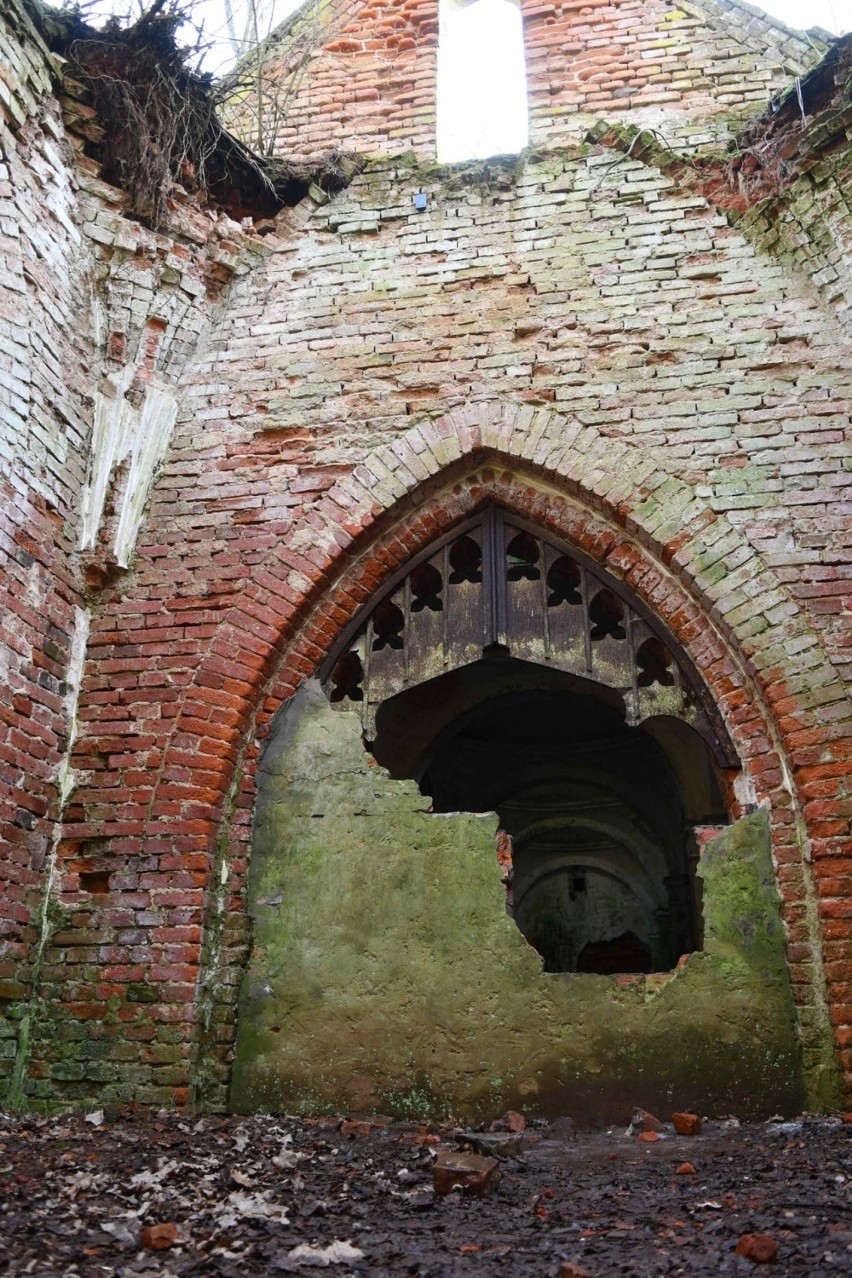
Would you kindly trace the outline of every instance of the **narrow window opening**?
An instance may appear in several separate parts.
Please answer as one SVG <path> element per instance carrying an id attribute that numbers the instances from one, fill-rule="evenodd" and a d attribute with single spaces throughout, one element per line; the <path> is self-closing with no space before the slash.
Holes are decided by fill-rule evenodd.
<path id="1" fill-rule="evenodd" d="M 441 163 L 460 162 L 504 154 L 517 155 L 528 143 L 527 101 L 522 22 L 518 0 L 441 0 L 437 95 L 437 152 Z"/>

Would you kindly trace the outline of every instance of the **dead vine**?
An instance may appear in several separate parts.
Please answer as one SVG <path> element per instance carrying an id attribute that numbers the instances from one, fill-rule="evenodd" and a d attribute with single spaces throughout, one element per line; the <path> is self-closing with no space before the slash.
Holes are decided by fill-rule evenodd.
<path id="1" fill-rule="evenodd" d="M 157 229 L 167 220 L 167 197 L 173 180 L 190 189 L 207 189 L 211 183 L 210 164 L 221 143 L 222 134 L 207 83 L 183 67 L 178 49 L 162 39 L 133 38 L 137 33 L 134 29 L 105 38 L 76 39 L 67 46 L 68 72 L 85 87 L 105 131 L 100 159 L 104 179 L 121 187 L 130 197 L 134 214 Z M 169 34 L 173 34 L 173 21 L 167 18 Z"/>
<path id="2" fill-rule="evenodd" d="M 87 24 L 79 9 L 62 12 L 43 9 L 30 0 L 50 48 L 64 58 L 64 91 L 93 109 L 95 120 L 84 132 L 88 154 L 98 161 L 103 180 L 126 191 L 130 202 L 129 215 L 157 230 L 167 226 L 176 186 L 202 203 L 211 202 L 235 216 L 273 217 L 283 206 L 297 204 L 313 182 L 329 193 L 340 189 L 348 183 L 352 170 L 338 153 L 321 156 L 308 166 L 257 154 L 223 127 L 217 112 L 219 98 L 211 77 L 193 70 L 190 63 L 199 50 L 179 46 L 176 35 L 190 8 L 186 0 L 157 0 L 130 27 L 114 20 L 99 31 Z"/>

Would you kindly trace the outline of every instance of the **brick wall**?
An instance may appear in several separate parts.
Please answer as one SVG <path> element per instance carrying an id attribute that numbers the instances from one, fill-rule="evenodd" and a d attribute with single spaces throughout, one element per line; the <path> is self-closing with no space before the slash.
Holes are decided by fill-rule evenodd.
<path id="1" fill-rule="evenodd" d="M 57 66 L 33 24 L 29 7 L 14 0 L 0 20 L 0 634 L 0 918 L 0 1079 L 12 1097 L 17 1097 L 34 1015 L 34 986 L 41 988 L 48 936 L 61 920 L 56 901 L 62 872 L 55 860 L 62 811 L 78 779 L 67 754 L 76 732 L 77 694 L 90 620 L 129 562 L 154 475 L 169 441 L 180 375 L 237 274 L 248 271 L 268 250 L 259 236 L 192 202 L 172 208 L 172 233 L 158 236 L 124 217 L 128 199 L 99 179 L 97 166 L 83 155 L 85 130 L 92 128 L 92 109 L 66 92 L 57 94 Z M 80 855 L 76 867 L 97 874 L 97 864 Z"/>
<path id="2" fill-rule="evenodd" d="M 626 119 L 661 132 L 671 145 L 701 146 L 729 136 L 732 124 L 765 106 L 767 99 L 817 59 L 824 45 L 730 0 L 675 4 L 670 0 L 521 0 L 528 84 L 531 146 L 578 143 L 597 118 Z M 398 0 L 394 3 L 336 0 L 297 19 L 288 37 L 272 44 L 268 69 L 270 108 L 280 104 L 283 115 L 277 126 L 278 148 L 283 155 L 309 155 L 335 146 L 381 156 L 413 150 L 422 161 L 435 156 L 435 106 L 438 34 L 438 0 Z"/>
<path id="3" fill-rule="evenodd" d="M 75 638 L 86 628 L 80 586 L 70 558 L 73 547 L 73 523 L 84 475 L 89 419 L 84 370 L 91 337 L 92 315 L 80 253 L 82 238 L 74 216 L 74 191 L 67 146 L 56 103 L 51 97 L 50 65 L 45 50 L 22 10 L 12 3 L 0 18 L 0 577 L 2 597 L 0 616 L 0 935 L 0 989 L 3 1011 L 0 1075 L 7 1078 L 13 1070 L 17 1037 L 38 945 L 58 806 L 57 780 L 66 749 L 75 689 L 67 681 Z"/>
<path id="4" fill-rule="evenodd" d="M 129 586 L 94 619 L 83 707 L 85 765 L 92 778 L 68 807 L 67 840 L 106 839 L 98 854 L 114 889 L 103 904 L 78 892 L 71 861 L 63 901 L 76 925 L 57 935 L 48 972 L 59 1000 L 96 945 L 111 957 L 97 984 L 75 985 L 82 1014 L 110 1042 L 109 1006 L 147 1044 L 131 1085 L 147 1100 L 183 1099 L 197 993 L 210 1017 L 197 1078 L 201 1087 L 228 1048 L 246 924 L 241 906 L 253 786 L 255 713 L 264 720 L 318 663 L 352 610 L 397 562 L 489 491 L 543 519 L 622 574 L 666 618 L 715 689 L 756 799 L 770 802 L 799 1003 L 813 1077 L 822 1059 L 818 907 L 833 918 L 848 887 L 840 797 L 846 777 L 842 730 L 849 703 L 818 637 L 820 611 L 786 586 L 778 562 L 828 514 L 848 404 L 836 360 L 840 329 L 809 283 L 758 252 L 703 199 L 642 162 L 599 147 L 439 178 L 390 161 L 374 164 L 241 281 L 186 386 L 169 460 L 156 490 Z M 488 449 L 498 459 L 491 480 L 465 478 L 486 445 L 432 421 L 496 421 Z M 75 1072 L 63 1094 L 88 1096 L 97 1078 L 126 1093 L 129 1076 L 105 1062 Z M 42 1050 L 42 1091 L 56 1091 L 56 1042 Z M 455 477 L 427 504 L 430 476 L 455 461 Z M 501 476 L 509 467 L 553 486 L 547 493 Z M 816 880 L 801 856 L 807 822 L 819 868 Z M 206 895 L 211 858 L 223 893 Z M 376 548 L 373 539 L 398 520 L 405 523 Z M 426 213 L 415 212 L 414 194 L 428 195 Z M 59 1038 L 84 1032 L 68 1021 Z"/>
<path id="5" fill-rule="evenodd" d="M 739 225 L 684 174 L 602 138 L 584 143 L 554 122 L 554 145 L 523 160 L 439 171 L 394 157 L 398 142 L 374 131 L 387 118 L 431 134 L 432 98 L 401 99 L 390 75 L 368 125 L 345 139 L 381 153 L 340 196 L 306 200 L 265 237 L 200 208 L 178 208 L 170 235 L 154 235 L 122 217 L 123 202 L 81 161 L 73 224 L 84 229 L 82 257 L 99 326 L 97 343 L 82 321 L 67 346 L 91 404 L 92 463 L 77 470 L 71 541 L 85 549 L 60 559 L 87 581 L 90 627 L 74 751 L 40 971 L 38 1015 L 31 1019 L 26 1096 L 33 1105 L 108 1098 L 224 1104 L 238 983 L 248 937 L 244 898 L 256 761 L 265 728 L 281 704 L 319 664 L 355 610 L 406 558 L 487 499 L 505 502 L 604 564 L 668 624 L 710 686 L 744 766 L 735 802 L 767 804 L 813 1105 L 836 1099 L 833 1050 L 851 1083 L 848 684 L 843 685 L 844 435 L 851 407 L 842 313 L 817 276 L 759 237 L 747 215 Z M 340 47 L 311 67 L 319 126 L 304 142 L 319 146 L 359 51 Z M 673 15 L 674 45 L 691 66 L 698 41 L 734 43 L 724 15 L 739 5 L 680 6 L 700 27 Z M 704 85 L 678 104 L 616 99 L 622 122 L 637 129 L 659 108 L 673 123 L 731 109 Z M 600 22 L 638 18 L 635 5 L 551 5 L 526 12 L 527 22 Z M 427 5 L 392 6 L 423 29 L 423 58 L 435 56 Z M 746 39 L 759 44 L 779 28 L 756 20 Z M 780 69 L 799 46 L 766 55 Z M 371 5 L 368 17 L 389 22 L 388 6 Z"/>

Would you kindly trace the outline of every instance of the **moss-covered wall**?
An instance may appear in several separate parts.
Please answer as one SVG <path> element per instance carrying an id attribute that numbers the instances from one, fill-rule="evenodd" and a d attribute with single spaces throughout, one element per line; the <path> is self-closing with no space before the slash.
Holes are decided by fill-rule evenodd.
<path id="1" fill-rule="evenodd" d="M 305 686 L 283 716 L 264 756 L 249 886 L 255 945 L 242 990 L 232 1101 L 235 1110 L 377 1110 L 403 1114 L 433 1110 L 468 1117 L 492 1115 L 508 1106 L 551 1114 L 568 1112 L 585 1122 L 622 1118 L 634 1104 L 756 1115 L 796 1109 L 803 1097 L 766 817 L 760 812 L 743 819 L 709 846 L 701 868 L 705 889 L 706 946 L 673 974 L 626 978 L 542 973 L 540 961 L 507 914 L 495 847 L 494 815 L 431 815 L 414 782 L 392 781 L 364 749 L 357 714 L 332 710 L 315 683 Z"/>

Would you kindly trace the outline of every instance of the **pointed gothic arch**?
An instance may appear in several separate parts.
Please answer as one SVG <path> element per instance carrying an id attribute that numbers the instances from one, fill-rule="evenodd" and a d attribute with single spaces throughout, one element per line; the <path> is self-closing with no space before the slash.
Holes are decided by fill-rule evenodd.
<path id="1" fill-rule="evenodd" d="M 326 690 L 308 680 L 274 720 L 261 767 L 248 902 L 256 936 L 242 987 L 232 1103 L 237 1110 L 297 1105 L 304 1092 L 336 1105 L 396 1106 L 401 1079 L 412 1072 L 472 1116 L 485 1104 L 473 1064 L 483 1051 L 467 1022 L 499 1004 L 508 1037 L 487 1050 L 488 1070 L 519 1074 L 524 1088 L 557 1089 L 604 1051 L 605 1089 L 648 1087 L 647 1102 L 668 1103 L 666 1073 L 686 1041 L 703 1043 L 692 1083 L 703 1098 L 736 1095 L 739 1108 L 752 1104 L 732 1078 L 728 1046 L 711 1047 L 699 1010 L 704 997 L 743 1027 L 732 1032 L 737 1061 L 746 1037 L 756 1057 L 743 1076 L 763 1075 L 762 1052 L 787 1060 L 776 1108 L 798 1104 L 799 1074 L 790 1054 L 789 985 L 779 961 L 781 937 L 770 894 L 758 927 L 770 937 L 774 969 L 741 955 L 741 984 L 726 994 L 721 984 L 729 954 L 719 940 L 719 897 L 712 900 L 710 945 L 698 961 L 694 888 L 683 831 L 686 806 L 664 751 L 651 737 L 631 759 L 643 729 L 624 722 L 627 700 L 642 720 L 639 651 L 650 640 L 670 654 L 674 636 L 642 599 L 600 565 L 621 543 L 597 519 L 548 488 L 486 465 L 446 484 L 379 536 L 349 575 L 323 603 L 336 611 L 336 642 L 324 641 Z M 536 644 L 533 622 L 543 622 L 551 595 L 553 608 L 579 611 L 578 648 L 621 643 L 628 660 L 571 673 L 571 654 L 552 631 L 550 649 L 525 652 L 553 662 L 513 659 L 510 645 Z M 366 750 L 359 710 L 380 700 L 377 736 L 387 733 L 380 716 L 392 707 L 409 737 L 425 726 L 428 784 L 418 787 L 408 766 L 393 767 L 394 745 Z M 627 981 L 668 980 L 663 1003 L 679 1008 L 663 1032 L 609 999 Z M 345 667 L 360 642 L 387 661 L 376 698 Z M 745 844 L 744 873 L 766 875 L 766 815 L 745 820 L 758 862 Z M 442 627 L 453 618 L 453 590 L 465 591 L 475 628 L 457 648 Z M 506 904 L 500 909 L 493 810 L 511 839 Z M 605 1053 L 615 1005 L 621 1036 L 644 1062 L 637 1067 Z M 429 679 L 429 648 L 460 664 Z M 516 587 L 541 603 L 541 612 L 517 606 Z M 594 1024 L 590 1037 L 572 1044 L 569 1026 Z M 682 692 L 680 666 L 664 689 Z M 461 672 L 463 687 L 448 691 L 443 681 Z M 321 1029 L 312 1013 L 314 997 L 322 997 Z M 634 563 L 649 574 L 652 565 L 641 552 Z M 646 1063 L 661 1044 L 666 1063 Z M 657 673 L 672 671 L 656 651 Z M 455 1045 L 435 1050 L 451 1031 Z M 606 607 L 590 606 L 605 591 Z M 613 975 L 607 995 L 599 980 Z"/>

